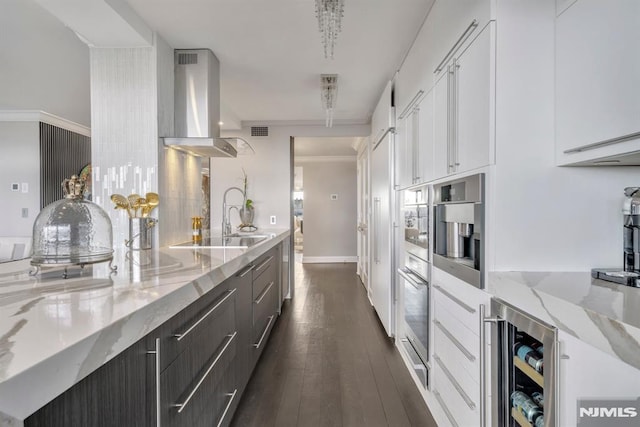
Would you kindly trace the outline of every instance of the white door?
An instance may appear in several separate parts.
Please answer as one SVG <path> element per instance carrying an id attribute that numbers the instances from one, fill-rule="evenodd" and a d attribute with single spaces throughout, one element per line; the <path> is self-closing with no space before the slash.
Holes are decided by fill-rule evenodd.
<path id="1" fill-rule="evenodd" d="M 357 270 L 361 280 L 367 291 L 369 287 L 368 273 L 369 271 L 369 244 L 368 235 L 369 213 L 369 151 L 367 147 L 360 155 L 358 159 L 357 169 L 358 189 L 358 260 Z"/>
<path id="2" fill-rule="evenodd" d="M 490 164 L 491 100 L 491 68 L 490 63 L 491 37 L 491 26 L 487 26 L 474 42 L 464 51 L 455 64 L 457 68 L 455 75 L 456 80 L 455 103 L 457 114 L 456 126 L 457 130 L 456 164 L 455 172 L 461 172 L 466 171 Z"/>
<path id="3" fill-rule="evenodd" d="M 371 155 L 371 198 L 372 220 L 370 226 L 371 232 L 371 272 L 369 297 L 388 335 L 393 336 L 394 318 L 393 306 L 394 302 L 391 272 L 391 191 L 391 180 L 390 167 L 392 143 L 390 133 L 374 149 Z"/>

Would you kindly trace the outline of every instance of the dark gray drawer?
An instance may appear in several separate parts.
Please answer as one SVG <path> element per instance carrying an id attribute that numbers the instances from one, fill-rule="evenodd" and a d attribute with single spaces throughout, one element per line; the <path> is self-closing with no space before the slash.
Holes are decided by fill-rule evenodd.
<path id="1" fill-rule="evenodd" d="M 236 372 L 230 369 L 226 371 L 210 397 L 209 403 L 198 419 L 194 424 L 195 427 L 225 427 L 229 425 L 237 406 L 241 396 L 237 385 Z"/>
<path id="2" fill-rule="evenodd" d="M 212 396 L 215 396 L 221 382 L 228 372 L 235 378 L 235 359 L 237 351 L 237 333 L 235 329 L 235 311 L 233 305 L 228 305 L 218 317 L 216 325 L 195 335 L 194 342 L 181 353 L 160 376 L 161 393 L 161 415 L 164 427 L 169 426 L 194 426 L 204 412 L 212 407 Z"/>
<path id="3" fill-rule="evenodd" d="M 158 336 L 161 340 L 161 372 L 165 369 L 193 342 L 196 335 L 201 331 L 219 327 L 216 318 L 230 306 L 234 308 L 236 288 L 230 289 L 228 281 L 222 283 L 163 324 L 154 335 Z"/>
<path id="4" fill-rule="evenodd" d="M 270 264 L 259 277 L 253 280 L 252 295 L 254 300 L 258 299 L 264 292 L 267 287 L 274 283 L 276 278 L 275 269 L 275 265 Z"/>
<path id="5" fill-rule="evenodd" d="M 277 307 L 276 307 L 278 291 L 277 287 L 272 280 L 269 285 L 266 286 L 258 297 L 253 300 L 253 332 L 254 344 L 259 339 L 263 329 L 263 326 L 267 320 L 266 319 L 277 311 Z"/>
<path id="6" fill-rule="evenodd" d="M 275 265 L 276 263 L 277 248 L 273 248 L 267 252 L 260 257 L 253 263 L 255 267 L 253 271 L 253 277 L 254 281 L 259 277 L 265 273 L 269 267 Z"/>

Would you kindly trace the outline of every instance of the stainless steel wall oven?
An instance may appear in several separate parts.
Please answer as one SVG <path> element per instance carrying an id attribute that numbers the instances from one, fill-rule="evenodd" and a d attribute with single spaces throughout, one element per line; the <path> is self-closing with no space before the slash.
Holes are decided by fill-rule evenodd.
<path id="1" fill-rule="evenodd" d="M 403 304 L 404 336 L 401 340 L 404 349 L 411 360 L 412 366 L 423 386 L 427 389 L 429 382 L 429 330 L 430 316 L 429 312 L 430 302 L 429 296 L 430 290 L 430 243 L 429 230 L 430 224 L 429 189 L 428 185 L 405 190 L 402 209 L 404 245 L 404 266 L 398 269 L 399 282 L 404 294 Z"/>

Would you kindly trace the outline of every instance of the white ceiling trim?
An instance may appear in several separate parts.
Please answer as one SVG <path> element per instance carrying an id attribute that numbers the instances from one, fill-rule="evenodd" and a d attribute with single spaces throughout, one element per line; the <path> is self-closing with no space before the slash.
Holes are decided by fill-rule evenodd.
<path id="1" fill-rule="evenodd" d="M 319 163 L 321 162 L 325 163 L 330 162 L 354 162 L 357 160 L 357 156 L 294 156 L 294 163 L 311 163 L 315 162 Z"/>
<path id="2" fill-rule="evenodd" d="M 324 120 L 275 120 L 271 121 L 242 121 L 242 127 L 261 126 L 281 126 L 285 127 L 306 126 L 321 126 L 325 127 L 326 121 Z M 350 120 L 340 120 L 334 119 L 333 122 L 334 126 L 363 125 L 368 125 L 372 122 L 369 119 L 365 120 L 356 120 L 358 119 Z"/>
<path id="3" fill-rule="evenodd" d="M 43 111 L 35 110 L 0 110 L 0 122 L 42 122 L 89 137 L 91 136 L 91 129 L 83 125 Z"/>

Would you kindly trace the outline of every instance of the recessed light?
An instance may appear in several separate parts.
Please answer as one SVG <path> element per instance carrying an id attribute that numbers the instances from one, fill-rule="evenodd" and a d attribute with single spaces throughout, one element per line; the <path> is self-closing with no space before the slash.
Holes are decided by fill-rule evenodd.
<path id="1" fill-rule="evenodd" d="M 224 124 L 224 122 L 220 121 L 218 122 L 219 126 L 225 125 Z"/>

